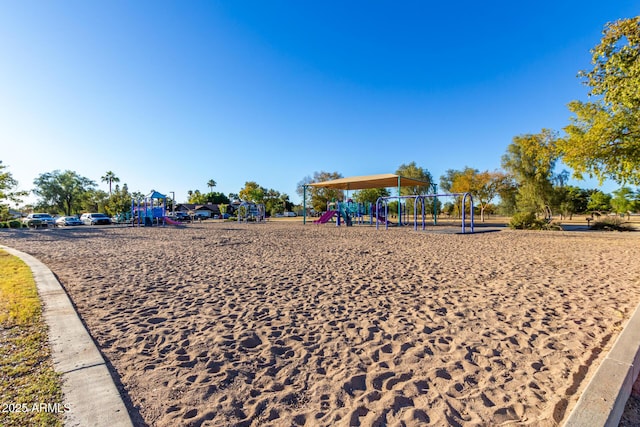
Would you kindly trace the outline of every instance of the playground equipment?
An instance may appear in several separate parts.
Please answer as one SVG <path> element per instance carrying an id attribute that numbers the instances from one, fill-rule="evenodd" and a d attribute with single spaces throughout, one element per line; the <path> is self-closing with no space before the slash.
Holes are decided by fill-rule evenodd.
<path id="1" fill-rule="evenodd" d="M 238 222 L 249 222 L 249 220 L 257 222 L 265 221 L 266 217 L 266 208 L 264 204 L 259 204 L 251 202 L 242 202 L 237 210 L 237 218 Z"/>
<path id="2" fill-rule="evenodd" d="M 350 200 L 346 202 L 340 202 L 336 201 L 327 203 L 327 211 L 319 218 L 313 221 L 316 224 L 323 224 L 336 217 L 336 225 L 340 226 L 343 221 L 348 226 L 352 226 L 355 220 L 356 224 L 364 224 L 364 216 L 368 214 L 371 215 L 371 208 L 372 204 L 367 205 L 363 203 L 357 203 Z"/>
<path id="3" fill-rule="evenodd" d="M 437 225 L 437 208 L 436 203 L 438 197 L 461 197 L 462 208 L 461 210 L 462 214 L 461 229 L 462 234 L 466 234 L 466 213 L 467 199 L 469 200 L 470 220 L 470 233 L 474 233 L 474 209 L 473 198 L 470 193 L 448 193 L 444 194 L 437 194 L 381 197 L 377 200 L 375 213 L 376 215 L 376 230 L 382 222 L 385 224 L 385 229 L 388 229 L 390 223 L 387 218 L 389 213 L 388 202 L 397 200 L 399 204 L 404 200 L 413 200 L 414 210 L 414 230 L 418 230 L 418 206 L 420 206 L 421 230 L 426 229 L 426 221 L 425 208 L 427 199 L 433 199 L 434 208 L 433 217 L 433 225 Z M 402 211 L 399 206 L 398 211 L 399 215 L 398 220 L 398 225 L 408 225 L 407 220 L 403 221 L 402 215 Z M 405 207 L 405 217 L 407 217 Z"/>
<path id="4" fill-rule="evenodd" d="M 166 196 L 154 190 L 152 190 L 148 195 L 141 199 L 132 199 L 131 214 L 133 219 L 132 226 L 150 226 L 161 223 L 164 225 L 168 223 L 173 225 L 177 222 L 169 220 L 166 215 Z"/>

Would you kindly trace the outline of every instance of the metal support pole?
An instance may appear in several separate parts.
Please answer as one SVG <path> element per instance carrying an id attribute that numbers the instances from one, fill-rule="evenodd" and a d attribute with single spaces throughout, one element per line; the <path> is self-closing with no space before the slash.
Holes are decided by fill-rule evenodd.
<path id="1" fill-rule="evenodd" d="M 306 224 L 306 196 L 307 186 L 305 185 L 303 185 L 303 224 Z"/>
<path id="2" fill-rule="evenodd" d="M 398 227 L 402 226 L 401 215 L 400 197 L 401 195 L 401 178 L 402 177 L 398 176 Z"/>
<path id="3" fill-rule="evenodd" d="M 436 194 L 436 195 L 433 199 L 433 219 L 434 225 L 437 225 L 437 184 L 432 184 L 434 190 L 434 194 Z"/>

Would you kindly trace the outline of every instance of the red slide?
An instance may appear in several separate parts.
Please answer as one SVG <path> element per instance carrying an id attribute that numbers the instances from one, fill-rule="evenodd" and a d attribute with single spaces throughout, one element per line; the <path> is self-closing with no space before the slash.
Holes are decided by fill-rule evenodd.
<path id="1" fill-rule="evenodd" d="M 168 224 L 177 226 L 178 225 L 182 225 L 182 223 L 174 220 L 170 218 L 165 216 L 163 219 Z"/>

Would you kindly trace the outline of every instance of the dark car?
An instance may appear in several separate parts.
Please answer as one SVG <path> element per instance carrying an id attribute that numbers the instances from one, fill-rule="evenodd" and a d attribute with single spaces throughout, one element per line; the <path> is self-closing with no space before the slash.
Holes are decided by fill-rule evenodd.
<path id="1" fill-rule="evenodd" d="M 174 217 L 175 220 L 180 221 L 186 222 L 191 220 L 191 218 L 187 213 L 183 212 L 175 212 Z"/>

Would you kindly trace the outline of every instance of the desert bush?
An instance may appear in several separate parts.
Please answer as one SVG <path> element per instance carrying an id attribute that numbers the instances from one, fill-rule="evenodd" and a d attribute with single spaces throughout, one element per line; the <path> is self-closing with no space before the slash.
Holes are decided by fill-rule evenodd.
<path id="1" fill-rule="evenodd" d="M 12 220 L 11 220 L 0 223 L 0 228 L 22 228 L 23 226 L 22 222 L 19 220 L 14 220 L 16 219 Z"/>
<path id="2" fill-rule="evenodd" d="M 633 227 L 626 225 L 623 219 L 619 217 L 605 217 L 595 222 L 590 228 L 594 230 L 619 231 L 634 231 Z"/>
<path id="3" fill-rule="evenodd" d="M 546 223 L 544 220 L 538 219 L 534 213 L 526 212 L 518 212 L 513 215 L 508 226 L 513 229 L 521 229 L 538 230 L 543 229 L 543 227 Z"/>
<path id="4" fill-rule="evenodd" d="M 513 229 L 532 230 L 561 230 L 561 228 L 558 224 L 536 217 L 535 213 L 525 212 L 519 212 L 514 214 L 510 220 L 509 227 Z"/>

